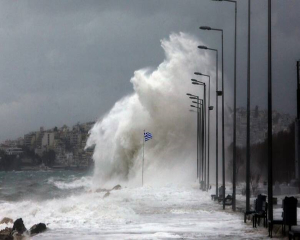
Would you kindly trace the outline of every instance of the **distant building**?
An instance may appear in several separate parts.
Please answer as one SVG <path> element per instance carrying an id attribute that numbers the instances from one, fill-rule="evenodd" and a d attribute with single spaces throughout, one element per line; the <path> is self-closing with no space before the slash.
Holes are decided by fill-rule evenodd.
<path id="1" fill-rule="evenodd" d="M 20 137 L 16 140 L 17 146 L 23 146 L 24 144 L 24 139 L 21 137 Z"/>
<path id="2" fill-rule="evenodd" d="M 81 140 L 82 136 L 80 132 L 76 131 L 72 131 L 70 142 L 72 146 L 76 146 L 76 147 L 81 145 Z"/>
<path id="3" fill-rule="evenodd" d="M 29 148 L 33 148 L 34 146 L 34 144 L 36 140 L 36 135 L 33 131 L 32 133 L 26 134 L 24 136 L 24 145 Z"/>
<path id="4" fill-rule="evenodd" d="M 55 154 L 55 165 L 61 167 L 65 166 L 76 167 L 85 167 L 90 166 L 91 162 L 92 162 L 93 148 L 90 148 L 85 150 L 86 142 L 88 138 L 88 133 L 95 123 L 94 122 L 81 123 L 83 124 L 78 123 L 71 128 L 64 124 L 61 128 L 55 127 L 47 130 L 43 128 L 45 127 L 40 127 L 39 131 L 29 133 L 24 135 L 24 138 L 19 138 L 16 140 L 8 140 L 4 143 L 0 145 L 0 149 L 4 151 L 8 151 L 9 155 L 20 154 L 23 150 L 18 146 L 23 146 L 28 148 L 34 151 L 38 156 L 43 157 L 44 153 L 50 150 L 54 150 Z M 29 164 L 37 162 L 36 159 L 32 159 L 28 156 L 24 156 L 24 163 Z"/>
<path id="5" fill-rule="evenodd" d="M 73 154 L 74 153 L 66 153 L 65 156 L 65 162 L 66 160 L 65 165 L 68 166 L 74 165 Z"/>
<path id="6" fill-rule="evenodd" d="M 48 148 L 53 148 L 54 144 L 54 132 L 44 132 L 42 139 L 42 144 L 41 144 L 43 148 L 50 149 Z"/>
<path id="7" fill-rule="evenodd" d="M 6 151 L 7 148 L 8 150 L 9 146 L 3 143 L 1 144 L 0 145 L 0 150 L 5 151 Z"/>
<path id="8" fill-rule="evenodd" d="M 21 148 L 13 147 L 9 148 L 6 149 L 6 154 L 11 155 L 16 155 L 17 156 L 22 154 L 23 152 Z"/>

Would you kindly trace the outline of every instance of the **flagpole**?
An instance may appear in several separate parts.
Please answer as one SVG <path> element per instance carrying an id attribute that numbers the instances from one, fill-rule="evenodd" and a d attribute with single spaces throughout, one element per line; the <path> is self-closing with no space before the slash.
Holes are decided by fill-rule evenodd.
<path id="1" fill-rule="evenodd" d="M 145 131 L 144 129 L 143 142 L 143 156 L 142 169 L 142 187 L 143 185 L 143 175 L 144 161 L 144 150 L 145 136 Z"/>

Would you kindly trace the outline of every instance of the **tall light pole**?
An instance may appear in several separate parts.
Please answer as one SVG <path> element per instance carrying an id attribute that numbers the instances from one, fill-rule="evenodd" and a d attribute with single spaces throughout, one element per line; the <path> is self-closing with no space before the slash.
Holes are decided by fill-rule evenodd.
<path id="1" fill-rule="evenodd" d="M 210 30 L 217 31 L 221 32 L 222 48 L 222 91 L 218 91 L 218 96 L 222 96 L 222 181 L 224 193 L 222 194 L 225 195 L 225 140 L 224 127 L 225 123 L 224 112 L 224 59 L 223 36 L 223 30 L 221 29 L 213 28 L 205 26 L 200 27 L 201 30 Z M 225 209 L 225 197 L 223 197 L 223 209 Z"/>
<path id="2" fill-rule="evenodd" d="M 205 180 L 206 176 L 205 169 L 205 147 L 206 143 L 205 134 L 206 125 L 205 118 L 206 120 L 205 105 L 205 96 L 204 99 L 201 99 L 197 96 L 194 95 L 190 96 L 190 99 L 194 99 L 198 101 L 196 102 L 193 101 L 193 103 L 197 103 L 199 100 L 199 105 L 201 109 L 201 110 L 199 113 L 199 120 L 200 118 L 199 127 L 199 144 L 201 144 L 201 182 L 200 179 L 199 180 L 201 184 L 200 185 L 201 190 L 204 190 L 205 188 Z M 200 133 L 201 131 L 201 135 Z"/>
<path id="3" fill-rule="evenodd" d="M 211 51 L 215 51 L 216 53 L 216 157 L 215 155 L 216 159 L 216 197 L 218 197 L 218 97 L 217 93 L 218 89 L 218 51 L 217 49 L 209 48 L 205 46 L 198 46 L 199 49 L 209 50 Z"/>
<path id="4" fill-rule="evenodd" d="M 197 179 L 199 179 L 199 129 L 200 131 L 199 126 L 199 121 L 200 119 L 199 120 L 200 115 L 199 117 L 199 112 L 197 108 Z M 197 101 L 197 107 L 199 107 L 199 100 L 198 96 L 195 96 L 189 93 L 185 94 L 190 97 L 192 97 L 196 99 Z"/>
<path id="5" fill-rule="evenodd" d="M 232 177 L 233 184 L 232 203 L 233 203 L 232 206 L 233 211 L 237 210 L 236 209 L 236 53 L 237 25 L 237 2 L 234 0 L 211 0 L 220 2 L 223 1 L 233 3 L 235 4 L 235 31 L 234 36 L 235 34 L 234 41 L 234 108 L 233 127 L 233 179 Z"/>
<path id="6" fill-rule="evenodd" d="M 197 107 L 193 105 L 190 105 L 190 106 L 198 109 L 199 119 L 198 125 L 199 123 L 199 144 L 201 139 L 201 150 L 202 154 L 201 161 L 202 162 L 201 167 L 201 172 L 202 170 L 201 177 L 201 182 L 199 176 L 200 189 L 204 190 L 203 189 L 203 180 L 204 176 L 203 172 L 204 166 L 203 168 L 204 152 L 204 106 L 203 99 L 193 97 L 189 97 L 192 99 L 196 99 L 197 101 L 198 102 L 193 101 L 193 103 L 197 103 Z M 200 168 L 200 164 L 199 162 L 199 166 Z M 200 133 L 201 131 L 201 135 Z M 199 170 L 200 172 L 200 169 Z"/>
<path id="7" fill-rule="evenodd" d="M 208 157 L 207 164 L 207 191 L 209 187 L 209 183 L 210 167 L 209 169 L 210 161 L 210 111 L 214 109 L 213 108 L 210 104 L 210 76 L 205 74 L 198 72 L 193 73 L 196 75 L 208 77 L 209 82 L 208 99 L 208 137 L 207 135 L 208 141 L 208 146 L 207 159 Z"/>
<path id="8" fill-rule="evenodd" d="M 251 94 L 250 96 L 251 91 L 250 78 L 250 68 L 251 64 L 250 60 L 251 55 L 250 48 L 250 38 L 251 30 L 250 32 L 251 26 L 251 2 L 252 1 L 248 0 L 248 42 L 247 71 L 247 138 L 246 149 L 247 153 L 246 160 L 246 212 L 250 212 L 250 100 Z"/>
<path id="9" fill-rule="evenodd" d="M 204 132 L 203 130 L 204 138 L 203 152 L 204 154 L 204 168 L 203 166 L 204 174 L 204 189 L 202 190 L 207 190 L 207 182 L 209 182 L 210 181 L 206 181 L 206 168 L 207 166 L 206 161 L 207 163 L 206 156 L 207 155 L 206 152 L 207 147 L 206 140 L 207 133 L 206 130 L 207 129 L 206 126 L 207 124 L 206 117 L 207 119 L 206 114 L 207 116 L 206 111 L 207 110 L 206 103 L 206 84 L 203 82 L 199 81 L 195 79 L 191 79 L 192 83 L 192 84 L 196 85 L 200 85 L 204 87 L 203 91 L 204 91 L 203 95 L 204 95 L 203 99 L 204 103 L 203 108 L 204 106 L 204 121 L 203 119 L 204 127 Z"/>
<path id="10" fill-rule="evenodd" d="M 204 146 L 203 147 L 204 142 L 203 138 L 204 138 L 203 132 L 204 128 L 203 118 L 204 114 L 204 107 L 203 99 L 200 99 L 199 96 L 188 93 L 187 94 L 191 100 L 192 99 L 197 100 L 197 102 L 193 102 L 193 103 L 197 103 L 198 118 L 197 127 L 198 128 L 197 135 L 197 150 L 200 150 L 200 139 L 201 141 L 202 150 L 201 148 L 202 155 L 201 160 L 202 164 L 200 168 L 200 162 L 200 160 L 198 165 L 198 161 L 199 159 L 197 157 L 197 167 L 199 174 L 199 183 L 200 181 L 200 169 L 202 170 L 201 178 L 201 182 L 203 182 L 203 168 L 204 150 L 203 152 Z M 200 136 L 200 132 L 201 130 L 201 135 L 203 136 Z M 190 107 L 196 107 L 194 106 L 190 105 L 192 106 Z M 201 188 L 202 190 L 202 185 Z M 202 105 L 202 109 L 201 107 Z"/>
<path id="11" fill-rule="evenodd" d="M 199 99 L 200 103 L 199 113 L 200 117 L 200 122 L 199 124 L 201 132 L 201 136 L 199 133 L 199 137 L 201 141 L 201 151 L 202 155 L 201 160 L 201 171 L 202 169 L 201 178 L 201 186 L 200 184 L 201 190 L 203 190 L 204 176 L 204 143 L 204 106 L 203 99 Z"/>
<path id="12" fill-rule="evenodd" d="M 300 60 L 298 60 L 296 65 L 297 67 L 297 119 L 300 119 Z"/>
<path id="13" fill-rule="evenodd" d="M 269 220 L 273 222 L 273 188 L 272 190 L 273 182 L 273 168 L 272 147 L 272 43 L 271 39 L 272 35 L 271 26 L 271 0 L 268 0 L 268 188 L 269 216 Z"/>
<path id="14" fill-rule="evenodd" d="M 297 117 L 295 121 L 295 151 L 295 166 L 296 170 L 295 173 L 296 179 L 300 179 L 299 175 L 300 173 L 299 169 L 300 165 L 300 139 L 299 141 L 300 137 L 300 60 L 298 60 L 297 63 L 296 68 L 297 66 Z"/>

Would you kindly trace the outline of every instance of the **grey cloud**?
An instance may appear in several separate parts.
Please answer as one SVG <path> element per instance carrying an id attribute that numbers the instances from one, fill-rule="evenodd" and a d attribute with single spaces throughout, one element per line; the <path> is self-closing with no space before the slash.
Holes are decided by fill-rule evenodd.
<path id="1" fill-rule="evenodd" d="M 1 134 L 0 139 L 13 138 L 35 129 L 42 125 L 46 127 L 94 120 L 109 110 L 116 100 L 133 91 L 132 86 L 129 81 L 135 70 L 145 67 L 156 67 L 164 58 L 160 43 L 161 38 L 167 38 L 170 33 L 182 31 L 190 33 L 200 38 L 209 46 L 220 49 L 220 39 L 217 33 L 199 31 L 198 26 L 205 25 L 223 28 L 225 40 L 225 72 L 228 82 L 225 86 L 232 87 L 233 71 L 233 4 L 219 3 L 204 0 L 198 1 L 163 0 L 141 1 L 137 0 L 93 1 L 62 0 L 57 1 L 35 0 L 25 1 L 0 1 L 0 85 L 0 110 Z M 275 0 L 273 5 L 274 63 L 274 105 L 278 110 L 295 114 L 295 59 L 300 58 L 300 47 L 296 40 L 300 37 L 298 25 L 300 18 L 297 12 L 300 6 L 298 1 L 283 1 Z M 267 1 L 252 0 L 252 105 L 266 106 L 266 57 Z M 247 1 L 241 0 L 238 4 L 238 106 L 245 106 L 246 84 L 246 65 Z M 232 101 L 232 96 L 228 96 L 228 101 Z"/>

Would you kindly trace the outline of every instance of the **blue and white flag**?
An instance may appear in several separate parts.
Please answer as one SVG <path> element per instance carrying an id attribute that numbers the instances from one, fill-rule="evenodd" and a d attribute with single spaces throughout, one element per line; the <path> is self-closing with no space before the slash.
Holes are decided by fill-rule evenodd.
<path id="1" fill-rule="evenodd" d="M 145 131 L 144 136 L 145 141 L 147 141 L 151 139 L 152 139 L 152 134 L 150 132 L 146 132 Z"/>

